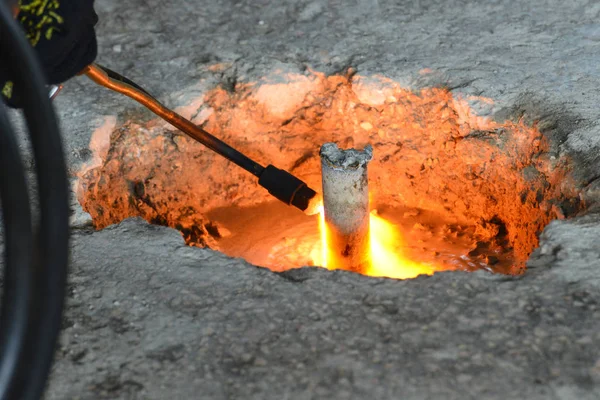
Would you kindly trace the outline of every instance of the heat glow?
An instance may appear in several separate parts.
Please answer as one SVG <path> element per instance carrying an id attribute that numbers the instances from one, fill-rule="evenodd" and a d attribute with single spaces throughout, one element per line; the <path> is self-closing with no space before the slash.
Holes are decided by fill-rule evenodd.
<path id="1" fill-rule="evenodd" d="M 434 271 L 430 266 L 410 260 L 403 255 L 400 250 L 403 244 L 403 239 L 397 228 L 392 224 L 372 211 L 370 218 L 370 245 L 369 268 L 363 273 L 366 275 L 380 277 L 385 277 L 399 279 L 408 279 L 417 277 L 419 275 L 432 275 Z M 331 270 L 336 269 L 335 265 L 331 265 L 329 253 L 331 251 L 328 245 L 328 229 L 325 220 L 324 209 L 322 205 L 319 209 L 319 229 L 321 241 L 321 253 L 313 256 L 314 265 L 319 265 Z"/>

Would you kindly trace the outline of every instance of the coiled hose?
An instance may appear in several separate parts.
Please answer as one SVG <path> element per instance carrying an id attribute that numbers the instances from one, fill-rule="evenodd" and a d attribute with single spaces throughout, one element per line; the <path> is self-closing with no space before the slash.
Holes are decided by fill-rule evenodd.
<path id="1" fill-rule="evenodd" d="M 0 400 L 30 400 L 42 398 L 52 362 L 62 319 L 67 276 L 69 225 L 69 191 L 62 145 L 57 122 L 45 86 L 42 71 L 32 50 L 5 1 L 0 0 L 0 40 L 2 47 L 2 63 L 8 63 L 10 77 L 23 96 L 23 109 L 34 155 L 37 180 L 37 192 L 39 207 L 38 219 L 33 221 L 25 172 L 15 137 L 8 120 L 4 106 L 0 103 L 0 194 L 5 240 L 5 264 L 4 283 L 0 316 Z"/>

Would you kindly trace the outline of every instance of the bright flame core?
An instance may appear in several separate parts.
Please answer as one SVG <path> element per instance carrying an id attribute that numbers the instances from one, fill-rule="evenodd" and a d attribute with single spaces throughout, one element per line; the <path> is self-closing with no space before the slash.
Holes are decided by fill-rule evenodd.
<path id="1" fill-rule="evenodd" d="M 373 212 L 370 215 L 370 244 L 369 267 L 364 273 L 365 275 L 381 277 L 386 277 L 398 279 L 408 279 L 417 277 L 419 275 L 432 275 L 434 271 L 432 267 L 410 260 L 402 255 L 400 249 L 403 243 L 401 235 L 397 228 L 392 224 Z M 330 251 L 328 237 L 328 228 L 325 221 L 324 208 L 321 204 L 319 208 L 319 229 L 321 241 L 321 255 L 313 255 L 314 265 L 320 265 L 331 270 L 337 268 L 331 263 L 329 255 Z"/>

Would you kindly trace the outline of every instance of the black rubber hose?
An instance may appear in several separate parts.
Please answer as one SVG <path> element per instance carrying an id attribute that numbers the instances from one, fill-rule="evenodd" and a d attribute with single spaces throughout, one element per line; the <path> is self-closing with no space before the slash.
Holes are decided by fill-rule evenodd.
<path id="1" fill-rule="evenodd" d="M 4 107 L 0 105 L 0 194 L 5 242 L 4 255 L 5 270 L 4 275 L 2 304 L 0 319 L 0 398 L 5 399 L 12 382 L 16 377 L 18 365 L 24 354 L 26 344 L 25 340 L 29 324 L 34 272 L 32 268 L 31 246 L 33 239 L 29 198 L 24 169 L 17 144 L 8 121 Z"/>
<path id="2" fill-rule="evenodd" d="M 28 326 L 22 348 L 17 365 L 0 364 L 9 369 L 0 371 L 0 376 L 7 374 L 10 378 L 5 387 L 0 387 L 0 399 L 14 400 L 18 399 L 37 400 L 42 396 L 53 359 L 62 320 L 67 276 L 69 228 L 69 191 L 62 145 L 57 122 L 46 90 L 43 72 L 30 45 L 4 2 L 0 0 L 0 38 L 2 47 L 3 63 L 8 62 L 8 73 L 23 98 L 23 109 L 31 141 L 35 161 L 37 180 L 37 193 L 39 197 L 39 219 L 34 225 L 33 241 L 27 242 L 31 260 L 30 267 L 20 266 L 28 270 L 32 289 L 28 291 L 4 290 L 2 303 L 7 303 L 6 293 L 13 291 L 15 296 L 29 305 Z M 10 329 L 16 320 L 10 320 L 7 325 L 2 324 L 0 332 L 10 339 L 19 331 Z M 22 309 L 14 309 L 21 316 L 27 312 Z M 6 265 L 7 271 L 19 267 Z M 3 352 L 2 357 L 8 356 Z"/>

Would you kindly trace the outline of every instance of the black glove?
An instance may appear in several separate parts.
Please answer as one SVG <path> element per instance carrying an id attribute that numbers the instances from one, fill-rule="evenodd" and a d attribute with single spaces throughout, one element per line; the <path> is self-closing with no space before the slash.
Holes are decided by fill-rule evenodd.
<path id="1" fill-rule="evenodd" d="M 48 84 L 56 84 L 64 82 L 81 72 L 84 68 L 94 61 L 97 55 L 97 41 L 94 27 L 98 21 L 94 8 L 94 0 L 20 0 L 17 18 L 34 49 L 40 62 Z M 0 88 L 7 103 L 12 107 L 21 108 L 19 88 L 12 85 L 8 71 L 8 67 L 0 61 Z M 2 54 L 2 45 L 0 42 L 0 60 L 5 60 Z"/>

